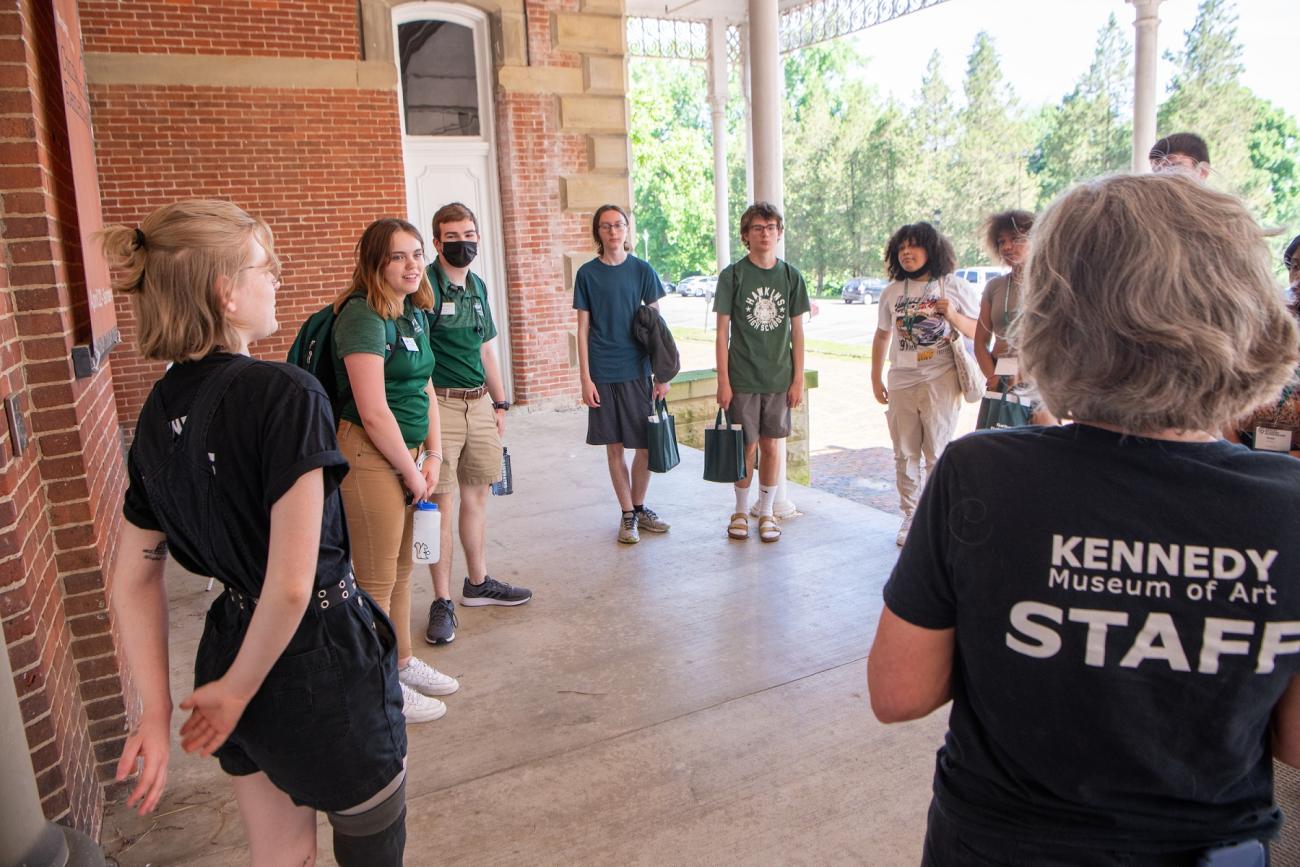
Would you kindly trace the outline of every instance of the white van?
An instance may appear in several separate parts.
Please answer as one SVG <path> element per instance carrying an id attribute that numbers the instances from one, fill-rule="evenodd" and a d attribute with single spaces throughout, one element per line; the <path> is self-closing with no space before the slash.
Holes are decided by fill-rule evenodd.
<path id="1" fill-rule="evenodd" d="M 988 281 L 993 278 L 1009 272 L 1010 268 L 998 266 L 975 266 L 971 267 L 960 267 L 953 272 L 955 276 L 966 281 L 976 290 L 977 296 L 981 295 Z"/>

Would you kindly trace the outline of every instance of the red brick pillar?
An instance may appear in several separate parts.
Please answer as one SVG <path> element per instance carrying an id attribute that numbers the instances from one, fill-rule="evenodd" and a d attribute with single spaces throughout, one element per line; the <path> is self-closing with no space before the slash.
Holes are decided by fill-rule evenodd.
<path id="1" fill-rule="evenodd" d="M 65 100 L 84 100 L 85 93 L 65 92 L 64 75 L 77 75 L 60 62 L 54 6 L 49 0 L 20 0 L 0 10 L 0 143 L 5 158 L 0 163 L 0 398 L 13 398 L 10 415 L 20 416 L 32 437 L 21 451 L 8 426 L 0 423 L 0 620 L 13 671 L 34 772 L 46 817 L 63 821 L 95 837 L 99 830 L 105 791 L 125 728 L 123 689 L 107 612 L 107 587 L 124 481 L 120 434 L 107 365 L 84 379 L 73 375 L 72 345 L 89 340 L 89 314 Z"/>

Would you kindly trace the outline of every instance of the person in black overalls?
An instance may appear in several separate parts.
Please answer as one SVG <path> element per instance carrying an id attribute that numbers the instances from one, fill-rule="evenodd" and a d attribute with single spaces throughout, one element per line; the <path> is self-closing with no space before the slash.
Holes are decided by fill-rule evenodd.
<path id="1" fill-rule="evenodd" d="M 115 225 L 99 233 L 107 258 L 120 274 L 114 288 L 133 296 L 143 357 L 173 362 L 141 410 L 131 451 L 112 606 L 125 655 L 142 702 L 140 718 L 125 744 L 116 777 L 122 781 L 139 766 L 139 779 L 127 801 L 145 814 L 157 806 L 166 783 L 172 704 L 168 681 L 167 602 L 162 568 L 169 549 L 189 572 L 216 577 L 225 587 L 209 610 L 195 665 L 195 691 L 179 705 L 192 713 L 180 730 L 184 750 L 214 756 L 232 777 L 253 864 L 310 863 L 315 857 L 315 810 L 326 811 L 334 828 L 334 852 L 339 865 L 400 865 L 405 842 L 405 732 L 392 626 L 378 606 L 354 583 L 338 488 L 348 466 L 338 449 L 329 401 L 316 379 L 298 367 L 249 359 L 247 345 L 276 331 L 275 298 L 280 273 L 267 226 L 228 202 L 189 200 L 158 209 L 134 229 Z"/>

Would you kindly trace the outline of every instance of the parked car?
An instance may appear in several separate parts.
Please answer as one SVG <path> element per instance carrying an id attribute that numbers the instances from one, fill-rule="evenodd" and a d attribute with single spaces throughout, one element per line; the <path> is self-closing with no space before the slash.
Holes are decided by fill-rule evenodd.
<path id="1" fill-rule="evenodd" d="M 841 296 L 845 304 L 862 303 L 877 303 L 884 288 L 888 285 L 888 281 L 880 278 L 872 278 L 860 277 L 849 280 L 843 287 Z"/>
<path id="2" fill-rule="evenodd" d="M 677 290 L 677 285 L 670 281 L 665 281 L 661 279 L 661 283 L 664 289 L 665 294 L 674 294 Z"/>
<path id="3" fill-rule="evenodd" d="M 678 292 L 684 297 L 699 297 L 712 298 L 716 291 L 717 278 L 713 275 L 697 275 L 682 279 L 677 285 Z"/>
<path id="4" fill-rule="evenodd" d="M 978 297 L 983 291 L 988 281 L 993 278 L 1009 272 L 1010 268 L 997 266 L 975 266 L 958 268 L 953 275 L 969 283 L 975 290 Z"/>

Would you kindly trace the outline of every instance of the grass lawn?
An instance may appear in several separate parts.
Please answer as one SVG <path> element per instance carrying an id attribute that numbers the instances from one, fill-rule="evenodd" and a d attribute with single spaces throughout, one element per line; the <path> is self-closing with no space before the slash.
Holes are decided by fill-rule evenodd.
<path id="1" fill-rule="evenodd" d="M 870 346 L 857 346 L 816 339 L 805 339 L 805 352 L 839 357 L 869 359 L 871 355 Z M 679 341 L 688 341 L 713 343 L 715 339 L 715 331 L 677 326 L 673 330 L 674 338 Z"/>

